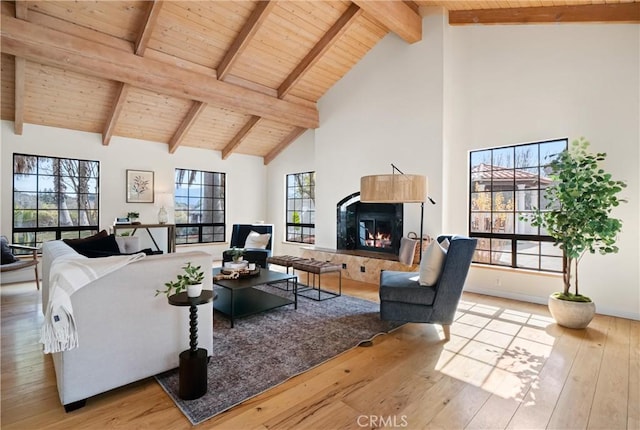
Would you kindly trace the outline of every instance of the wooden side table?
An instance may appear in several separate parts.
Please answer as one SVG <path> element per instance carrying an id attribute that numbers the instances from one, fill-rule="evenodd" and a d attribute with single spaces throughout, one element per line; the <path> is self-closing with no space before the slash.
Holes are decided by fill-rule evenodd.
<path id="1" fill-rule="evenodd" d="M 204 395 L 207 391 L 207 373 L 208 351 L 204 348 L 198 348 L 197 343 L 197 306 L 203 304 L 210 303 L 213 299 L 213 291 L 204 289 L 199 297 L 192 298 L 188 297 L 186 292 L 175 294 L 168 297 L 169 304 L 176 306 L 189 306 L 190 310 L 190 322 L 189 326 L 190 340 L 190 349 L 181 352 L 179 356 L 179 390 L 178 394 L 181 399 L 188 400 L 196 399 Z"/>

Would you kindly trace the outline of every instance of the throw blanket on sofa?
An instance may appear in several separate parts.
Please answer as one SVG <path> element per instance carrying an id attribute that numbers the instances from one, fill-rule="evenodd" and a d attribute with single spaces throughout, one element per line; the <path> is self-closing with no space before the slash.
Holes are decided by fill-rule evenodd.
<path id="1" fill-rule="evenodd" d="M 41 342 L 44 346 L 44 353 L 54 353 L 72 349 L 78 346 L 78 339 L 71 301 L 71 295 L 89 283 L 106 275 L 132 262 L 137 261 L 145 257 L 144 253 L 129 255 L 113 256 L 101 258 L 88 258 L 77 254 L 59 257 L 52 262 L 50 273 L 50 293 L 41 334 Z"/>

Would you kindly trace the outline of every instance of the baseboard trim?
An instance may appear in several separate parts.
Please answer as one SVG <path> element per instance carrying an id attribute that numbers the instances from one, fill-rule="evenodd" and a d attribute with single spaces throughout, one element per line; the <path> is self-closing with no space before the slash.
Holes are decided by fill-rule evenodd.
<path id="1" fill-rule="evenodd" d="M 542 297 L 496 290 L 473 287 L 465 287 L 464 291 L 467 292 L 508 299 L 544 305 L 547 305 L 547 297 Z M 640 320 L 640 312 L 621 312 L 618 310 L 612 309 L 605 307 L 599 306 L 596 301 L 596 313 L 599 314 L 634 320 Z"/>

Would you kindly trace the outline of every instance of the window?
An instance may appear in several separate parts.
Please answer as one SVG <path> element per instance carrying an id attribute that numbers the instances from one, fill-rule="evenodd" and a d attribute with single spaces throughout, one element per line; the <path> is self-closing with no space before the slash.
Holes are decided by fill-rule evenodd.
<path id="1" fill-rule="evenodd" d="M 553 240 L 541 227 L 533 227 L 530 222 L 521 220 L 519 215 L 530 214 L 536 208 L 545 208 L 544 190 L 553 182 L 549 175 L 548 165 L 561 152 L 567 148 L 568 139 L 548 141 L 474 151 L 470 152 L 470 191 L 469 236 L 478 238 L 478 243 L 473 262 L 545 271 L 562 272 L 561 250 L 553 245 Z"/>
<path id="2" fill-rule="evenodd" d="M 286 241 L 313 244 L 315 243 L 315 172 L 307 172 L 305 173 L 288 174 L 286 178 L 287 195 L 286 212 Z"/>
<path id="3" fill-rule="evenodd" d="M 92 161 L 13 153 L 13 220 L 12 239 L 14 243 L 34 246 L 38 246 L 44 242 L 58 239 L 86 237 L 97 233 L 99 224 L 99 161 Z"/>
<path id="4" fill-rule="evenodd" d="M 175 169 L 175 204 L 176 244 L 183 244 L 219 242 L 225 242 L 225 173 L 211 172 L 183 169 Z"/>

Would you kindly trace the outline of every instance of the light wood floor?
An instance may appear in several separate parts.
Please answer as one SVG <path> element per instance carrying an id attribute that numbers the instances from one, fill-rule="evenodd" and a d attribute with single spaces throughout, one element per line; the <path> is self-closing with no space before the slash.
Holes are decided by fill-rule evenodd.
<path id="1" fill-rule="evenodd" d="M 543 306 L 465 293 L 449 342 L 443 342 L 441 328 L 425 324 L 409 324 L 388 335 L 376 337 L 373 346 L 356 348 L 247 402 L 198 426 L 204 429 L 358 429 L 362 428 L 505 429 L 640 429 L 640 322 L 598 315 L 587 330 L 565 330 L 553 324 Z M 59 401 L 51 357 L 42 354 L 38 341 L 41 322 L 40 296 L 32 283 L 1 286 L 1 429 L 140 429 L 184 429 L 192 426 L 152 377 L 148 379 L 89 399 L 85 408 L 66 414 Z M 375 286 L 345 281 L 344 293 L 376 300 L 378 294 Z"/>

